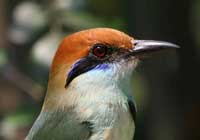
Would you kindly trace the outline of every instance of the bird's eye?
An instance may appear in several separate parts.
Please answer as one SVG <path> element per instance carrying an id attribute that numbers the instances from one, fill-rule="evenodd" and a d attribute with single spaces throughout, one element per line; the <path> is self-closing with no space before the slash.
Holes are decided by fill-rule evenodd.
<path id="1" fill-rule="evenodd" d="M 98 44 L 94 46 L 92 52 L 94 55 L 100 58 L 104 58 L 107 54 L 107 46 L 106 45 Z"/>

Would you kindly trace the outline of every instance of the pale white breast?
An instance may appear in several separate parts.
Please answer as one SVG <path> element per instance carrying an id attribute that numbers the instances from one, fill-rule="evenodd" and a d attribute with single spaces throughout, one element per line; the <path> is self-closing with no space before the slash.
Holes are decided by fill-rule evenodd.
<path id="1" fill-rule="evenodd" d="M 83 77 L 80 77 L 76 80 L 78 81 L 74 80 L 73 87 L 69 87 L 69 90 L 73 90 L 74 93 L 78 93 L 77 98 L 72 97 L 73 103 L 77 103 L 75 109 L 80 118 L 78 119 L 85 121 L 90 121 L 93 125 L 93 136 L 88 140 L 133 140 L 134 131 L 135 127 L 133 118 L 131 115 L 128 104 L 128 97 L 120 87 L 116 85 L 115 81 L 107 79 L 100 79 L 96 81 L 90 77 L 87 78 Z M 79 82 L 84 80 L 84 83 Z M 80 78 L 85 78 L 81 80 Z M 130 89 L 129 87 L 126 89 Z M 105 82 L 100 81 L 102 80 Z"/>
<path id="2" fill-rule="evenodd" d="M 107 104 L 107 108 L 105 108 L 106 105 L 100 105 L 105 109 L 98 110 L 102 107 L 96 108 L 96 110 L 90 111 L 94 113 L 90 119 L 89 119 L 93 124 L 93 134 L 91 138 L 88 140 L 132 140 L 133 138 L 135 127 L 134 121 L 133 118 L 128 110 L 122 106 L 117 105 L 112 107 L 108 105 Z M 88 112 L 87 111 L 83 113 L 83 114 Z M 98 115 L 97 113 L 98 111 Z"/>
<path id="3" fill-rule="evenodd" d="M 134 130 L 135 132 L 135 127 L 133 119 L 131 115 L 129 114 L 131 113 L 124 112 L 123 111 L 120 115 L 119 121 L 116 122 L 119 122 L 115 125 L 117 126 L 113 128 L 114 138 L 111 140 L 133 140 Z"/>
<path id="4" fill-rule="evenodd" d="M 89 140 L 133 140 L 134 131 L 135 127 L 133 118 L 131 115 L 128 104 L 128 97 L 131 93 L 132 88 L 130 84 L 130 72 L 127 66 L 127 70 L 123 70 L 123 72 L 120 72 L 118 67 L 111 65 L 110 69 L 102 70 L 93 70 L 83 74 L 78 77 L 72 81 L 67 90 L 66 98 L 62 99 L 69 102 L 76 108 L 74 108 L 77 113 L 78 119 L 82 121 L 89 121 L 92 125 L 92 130 L 93 134 Z"/>

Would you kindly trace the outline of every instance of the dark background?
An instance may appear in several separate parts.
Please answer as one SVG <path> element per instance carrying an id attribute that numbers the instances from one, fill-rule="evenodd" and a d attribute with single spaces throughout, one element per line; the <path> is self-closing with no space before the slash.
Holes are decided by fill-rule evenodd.
<path id="1" fill-rule="evenodd" d="M 94 27 L 109 27 L 121 30 L 133 36 L 138 39 L 148 39 L 169 41 L 177 44 L 182 47 L 176 51 L 164 52 L 143 60 L 137 69 L 133 77 L 133 87 L 135 91 L 134 96 L 137 100 L 138 108 L 136 134 L 135 139 L 138 140 L 200 140 L 200 81 L 200 17 L 200 0 L 104 0 L 8 0 L 0 0 L 0 140 L 22 140 L 25 136 L 36 118 L 41 108 L 45 94 L 48 77 L 48 73 L 52 58 L 59 43 L 63 37 L 73 32 Z"/>

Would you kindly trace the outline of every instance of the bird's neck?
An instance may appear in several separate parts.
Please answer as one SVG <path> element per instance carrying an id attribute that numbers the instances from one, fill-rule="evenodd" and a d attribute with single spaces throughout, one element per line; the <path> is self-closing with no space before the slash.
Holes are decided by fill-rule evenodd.
<path id="1" fill-rule="evenodd" d="M 113 73 L 113 70 L 93 70 L 79 76 L 72 81 L 67 88 L 64 88 L 65 81 L 57 81 L 61 83 L 52 87 L 49 85 L 48 93 L 43 106 L 43 109 L 30 134 L 29 137 L 36 136 L 41 133 L 42 125 L 46 124 L 46 120 L 53 120 L 59 119 L 59 116 L 65 116 L 65 113 L 70 114 L 76 113 L 79 115 L 74 115 L 75 118 L 81 122 L 87 120 L 93 121 L 95 131 L 98 127 L 98 130 L 105 129 L 104 121 L 106 117 L 108 128 L 113 127 L 112 132 L 114 139 L 120 139 L 125 138 L 129 139 L 133 136 L 134 130 L 134 126 L 131 114 L 129 112 L 129 108 L 127 105 L 127 100 L 132 88 L 130 82 L 131 78 L 130 73 L 124 73 L 124 75 L 118 75 L 117 73 Z M 63 125 L 58 123 L 54 121 L 52 123 L 58 126 Z M 69 118 L 65 117 L 63 122 L 67 122 Z M 118 135 L 118 132 L 123 132 L 121 133 L 125 135 Z M 118 120 L 113 124 L 112 125 L 113 120 Z M 49 135 L 58 136 L 53 133 Z M 66 127 L 61 130 L 67 130 L 67 127 Z M 60 79 L 59 74 L 58 77 L 53 77 Z M 99 119 L 94 119 L 99 116 Z M 117 116 L 120 114 L 119 119 Z M 53 82 L 48 84 L 53 84 L 54 80 Z M 73 111 L 69 111 L 73 108 Z M 116 127 L 118 126 L 124 126 L 122 127 Z M 63 131 L 63 134 L 67 133 Z M 98 136 L 101 136 L 100 132 Z"/>
<path id="2" fill-rule="evenodd" d="M 122 94 L 126 96 L 130 95 L 132 92 L 132 88 L 130 80 L 131 80 L 131 72 L 122 73 L 121 75 L 118 75 L 118 73 L 113 73 L 113 69 L 109 69 L 105 70 L 93 69 L 95 70 L 90 71 L 79 76 L 72 81 L 67 88 L 64 87 L 65 83 L 66 77 L 60 76 L 64 74 L 58 75 L 49 83 L 48 92 L 46 96 L 48 96 L 45 101 L 43 108 L 48 108 L 52 109 L 54 108 L 66 106 L 71 106 L 68 104 L 72 103 L 76 103 L 76 102 L 75 98 L 80 96 L 84 97 L 83 96 L 91 98 L 91 97 L 98 98 L 99 96 L 106 99 L 113 98 L 113 96 L 118 96 L 118 94 Z M 119 93 L 117 94 L 112 94 L 114 93 Z"/>

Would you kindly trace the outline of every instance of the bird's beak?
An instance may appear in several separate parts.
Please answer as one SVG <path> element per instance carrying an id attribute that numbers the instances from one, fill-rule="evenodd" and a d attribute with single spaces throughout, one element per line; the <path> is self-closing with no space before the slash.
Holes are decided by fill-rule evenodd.
<path id="1" fill-rule="evenodd" d="M 146 40 L 134 40 L 133 44 L 132 55 L 135 56 L 142 56 L 147 55 L 152 53 L 161 51 L 162 50 L 171 49 L 175 49 L 179 48 L 179 46 L 175 44 L 163 41 Z"/>

